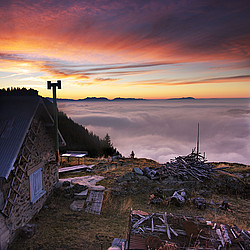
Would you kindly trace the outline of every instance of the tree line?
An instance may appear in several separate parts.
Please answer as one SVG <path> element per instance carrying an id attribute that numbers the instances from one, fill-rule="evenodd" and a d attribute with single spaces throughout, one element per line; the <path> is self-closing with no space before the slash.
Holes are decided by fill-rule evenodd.
<path id="1" fill-rule="evenodd" d="M 67 145 L 59 149 L 61 152 L 70 151 L 88 151 L 88 155 L 91 157 L 107 156 L 111 156 L 119 154 L 117 150 L 113 145 L 110 137 L 107 133 L 103 139 L 93 133 L 88 131 L 88 129 L 81 125 L 75 122 L 64 113 L 59 111 L 58 114 L 58 121 L 59 129 Z M 19 88 L 8 88 L 6 89 L 0 89 L 0 96 L 39 96 L 38 91 L 33 89 Z M 53 105 L 47 98 L 43 98 L 45 104 L 48 110 L 53 118 Z"/>
<path id="2" fill-rule="evenodd" d="M 4 89 L 6 88 L 0 89 L 0 96 L 38 96 L 38 91 L 30 88 L 30 89 L 15 87 L 11 87 L 11 88 Z"/>

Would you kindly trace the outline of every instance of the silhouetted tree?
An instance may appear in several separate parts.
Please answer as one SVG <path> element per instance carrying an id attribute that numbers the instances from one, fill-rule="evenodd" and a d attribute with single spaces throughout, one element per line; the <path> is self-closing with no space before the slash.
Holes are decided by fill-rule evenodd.
<path id="1" fill-rule="evenodd" d="M 0 90 L 0 96 L 38 96 L 38 91 L 30 88 L 31 89 L 22 88 L 22 89 L 18 87 L 17 88 L 15 87 L 10 87 L 12 88 L 3 89 L 5 88 L 1 89 Z"/>
<path id="2" fill-rule="evenodd" d="M 135 154 L 133 150 L 130 155 L 131 158 L 134 158 L 135 156 Z"/>

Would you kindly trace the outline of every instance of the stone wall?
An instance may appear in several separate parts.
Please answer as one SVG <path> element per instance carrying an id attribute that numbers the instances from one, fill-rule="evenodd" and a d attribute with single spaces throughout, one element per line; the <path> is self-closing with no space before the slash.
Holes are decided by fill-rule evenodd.
<path id="1" fill-rule="evenodd" d="M 41 122 L 38 132 L 34 140 L 34 144 L 32 148 L 27 167 L 26 172 L 23 177 L 21 185 L 19 189 L 19 195 L 17 195 L 16 200 L 11 212 L 10 217 L 5 219 L 5 223 L 9 230 L 9 238 L 10 242 L 14 237 L 18 229 L 28 223 L 35 214 L 39 212 L 45 202 L 47 198 L 51 193 L 55 185 L 58 181 L 59 176 L 58 171 L 55 154 L 54 138 L 49 128 L 46 128 L 43 122 Z M 31 204 L 30 193 L 30 174 L 36 170 L 38 166 L 43 168 L 43 189 L 47 192 L 35 202 Z M 10 186 L 11 180 L 13 177 L 13 171 L 6 182 L 2 184 L 2 190 L 5 200 L 7 195 L 6 190 L 8 190 Z M 39 123 L 38 117 L 36 117 L 32 123 L 31 128 L 24 141 L 28 143 L 27 136 L 31 136 L 31 135 L 36 128 Z M 0 226 L 4 225 L 3 221 L 0 220 L 1 225 Z M 14 166 L 17 167 L 17 161 Z M 19 155 L 22 151 L 21 148 Z"/>
<path id="2" fill-rule="evenodd" d="M 1 213 L 0 216 L 0 249 L 3 250 L 7 249 L 8 244 L 10 236 L 9 230 L 6 224 L 6 222 L 5 218 Z"/>

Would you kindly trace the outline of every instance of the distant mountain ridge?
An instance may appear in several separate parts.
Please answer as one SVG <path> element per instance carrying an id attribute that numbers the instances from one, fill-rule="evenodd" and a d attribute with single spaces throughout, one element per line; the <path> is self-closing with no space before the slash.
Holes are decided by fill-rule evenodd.
<path id="1" fill-rule="evenodd" d="M 88 98 L 80 99 L 71 99 L 57 98 L 57 100 L 62 101 L 86 101 L 90 102 L 92 101 L 96 102 L 96 101 L 100 102 L 105 101 L 111 102 L 109 101 L 146 101 L 150 99 L 138 98 L 125 98 L 117 97 L 113 99 L 109 99 L 105 97 L 86 97 Z M 193 97 L 183 97 L 179 98 L 175 98 L 163 99 L 158 99 L 161 100 L 195 100 L 195 98 Z M 52 98 L 48 98 L 47 96 L 47 99 L 52 100 Z M 155 100 L 157 100 L 156 98 Z"/>
<path id="2" fill-rule="evenodd" d="M 195 100 L 195 98 L 193 97 L 183 97 L 181 98 L 175 98 L 165 99 L 168 100 Z"/>

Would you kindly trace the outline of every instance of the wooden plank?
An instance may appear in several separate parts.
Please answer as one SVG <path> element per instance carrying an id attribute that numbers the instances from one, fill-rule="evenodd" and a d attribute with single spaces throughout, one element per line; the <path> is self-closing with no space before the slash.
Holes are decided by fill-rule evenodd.
<path id="1" fill-rule="evenodd" d="M 13 187 L 11 187 L 14 192 L 19 195 L 20 195 L 19 191 Z"/>
<path id="2" fill-rule="evenodd" d="M 221 224 L 220 227 L 223 239 L 224 239 L 225 244 L 230 244 L 231 246 L 232 243 L 230 237 L 229 237 L 227 229 L 225 225 Z"/>
<path id="3" fill-rule="evenodd" d="M 165 226 L 166 224 L 167 233 L 167 237 L 168 235 L 169 240 L 171 240 L 171 236 L 169 226 L 167 222 L 167 214 L 166 211 L 163 215 Z"/>
<path id="4" fill-rule="evenodd" d="M 23 173 L 25 172 L 25 169 L 20 165 L 17 167 L 20 168 Z"/>
<path id="5" fill-rule="evenodd" d="M 59 168 L 59 173 L 74 171 L 77 171 L 85 169 L 91 169 L 96 165 L 88 165 L 90 166 L 84 165 L 79 165 L 75 166 L 62 168 Z"/>
<path id="6" fill-rule="evenodd" d="M 104 191 L 98 191 L 90 190 L 90 192 L 87 198 L 86 203 L 86 207 L 85 212 L 91 213 L 92 214 L 96 214 L 100 215 L 104 193 Z"/>
<path id="7" fill-rule="evenodd" d="M 221 242 L 223 247 L 224 247 L 225 243 L 224 238 L 222 236 L 221 230 L 220 229 L 216 229 L 216 233 L 218 236 Z"/>
<path id="8" fill-rule="evenodd" d="M 142 218 L 133 225 L 132 228 L 136 228 L 138 226 L 143 222 L 146 220 L 150 219 L 152 216 L 153 215 L 149 216 L 145 216 L 144 218 Z"/>
<path id="9" fill-rule="evenodd" d="M 19 178 L 16 174 L 15 177 L 21 184 L 22 180 L 21 178 Z"/>

